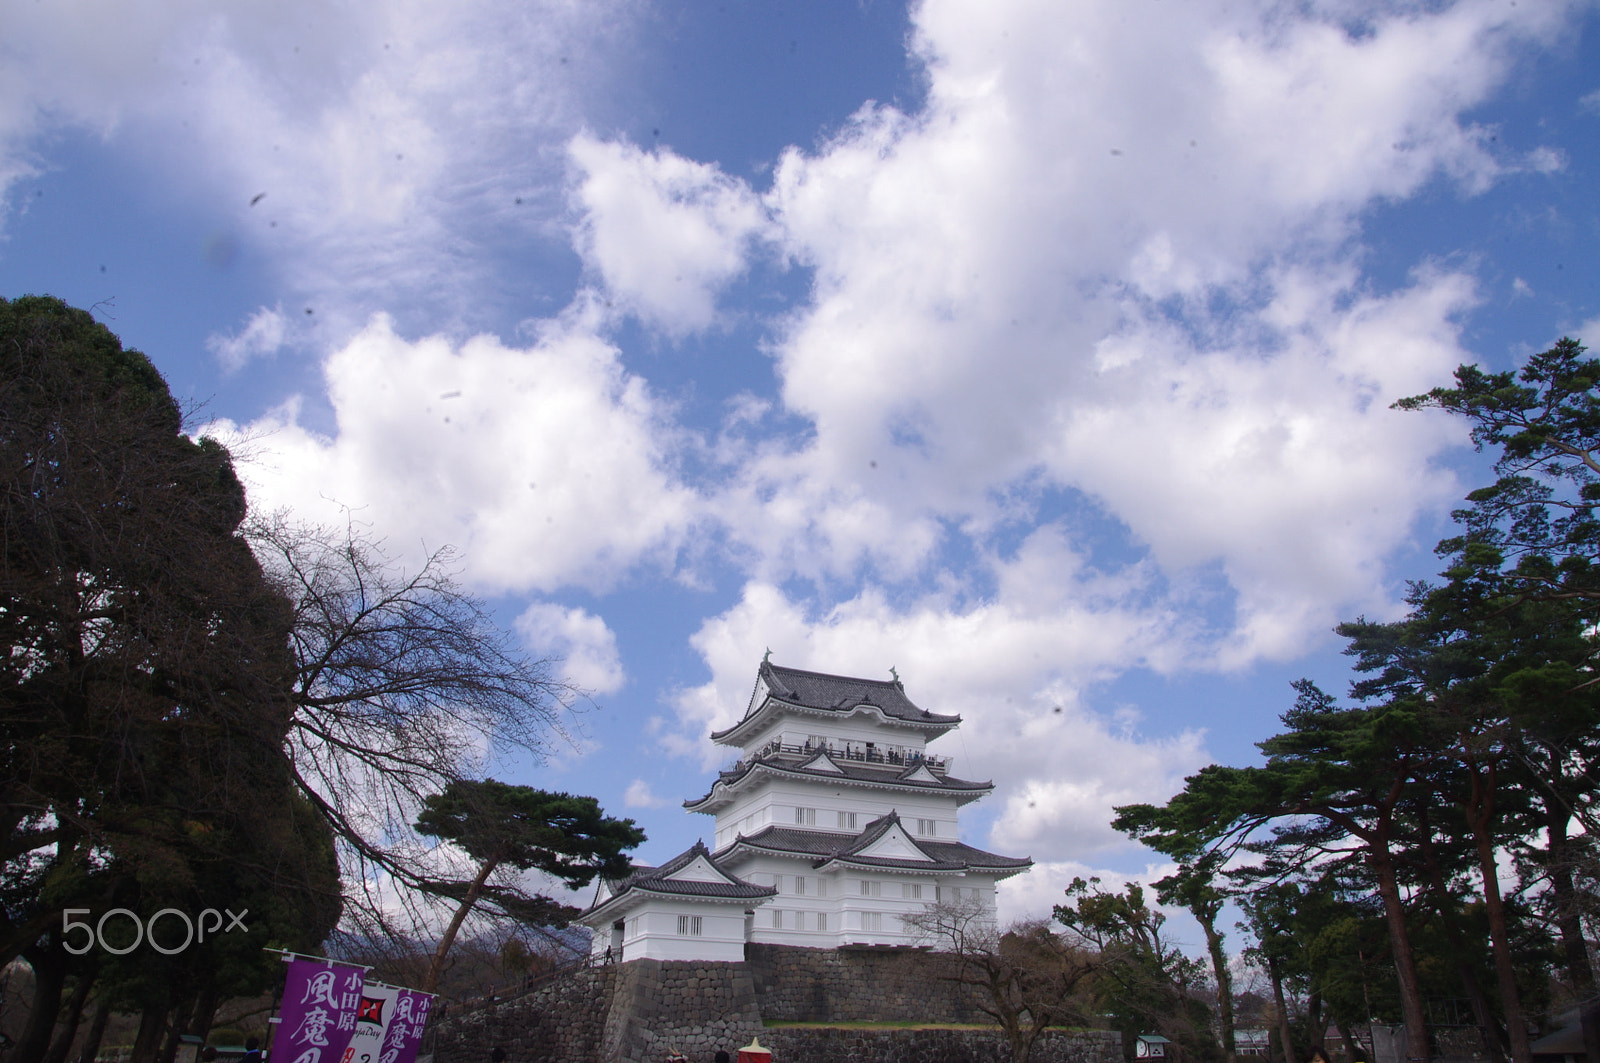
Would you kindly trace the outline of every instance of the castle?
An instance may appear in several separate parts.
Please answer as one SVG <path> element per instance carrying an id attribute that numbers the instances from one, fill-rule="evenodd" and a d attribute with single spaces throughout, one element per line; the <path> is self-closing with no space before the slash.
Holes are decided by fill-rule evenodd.
<path id="1" fill-rule="evenodd" d="M 910 701 L 897 675 L 885 682 L 780 667 L 763 659 L 749 704 L 740 722 L 711 736 L 717 743 L 739 749 L 739 761 L 719 774 L 706 795 L 683 802 L 686 810 L 715 816 L 714 851 L 701 842 L 659 867 L 638 867 L 621 881 L 603 882 L 579 922 L 592 928 L 594 954 L 622 962 L 639 959 L 741 961 L 748 943 L 824 948 L 913 946 L 926 943 L 902 919 L 933 904 L 956 904 L 992 921 L 997 881 L 1028 870 L 1032 860 L 991 854 L 959 841 L 959 808 L 990 793 L 994 786 L 950 776 L 948 759 L 926 752 L 929 743 L 960 725 L 960 716 L 931 713 Z"/>

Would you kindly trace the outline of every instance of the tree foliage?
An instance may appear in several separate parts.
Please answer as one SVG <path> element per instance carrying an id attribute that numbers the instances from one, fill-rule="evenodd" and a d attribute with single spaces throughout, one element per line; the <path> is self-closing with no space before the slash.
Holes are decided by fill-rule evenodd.
<path id="1" fill-rule="evenodd" d="M 15 1055 L 20 1062 L 39 1059 L 47 1050 L 61 991 L 70 978 L 79 1011 L 90 986 L 161 1015 L 192 1006 L 201 986 L 245 985 L 269 968 L 258 949 L 230 958 L 225 937 L 190 951 L 179 979 L 156 960 L 137 965 L 73 956 L 62 941 L 63 909 L 125 907 L 143 916 L 174 905 L 190 912 L 259 900 L 258 928 L 304 946 L 303 933 L 326 933 L 340 911 L 337 871 L 319 856 L 327 825 L 297 797 L 283 752 L 292 713 L 289 603 L 266 577 L 240 530 L 246 498 L 224 447 L 182 435 L 182 414 L 153 365 L 83 313 L 52 298 L 0 301 L 0 623 L 8 652 L 0 660 L 0 837 L 4 918 L 0 925 L 0 961 L 24 955 L 36 972 L 36 1004 Z M 142 1039 L 142 1061 L 156 1048 L 153 1035 Z"/>
<path id="2" fill-rule="evenodd" d="M 440 793 L 427 798 L 415 825 L 418 832 L 457 845 L 478 864 L 470 882 L 430 882 L 429 889 L 461 901 L 439 942 L 423 988 L 431 992 L 439 982 L 446 956 L 462 923 L 476 904 L 487 901 L 506 913 L 537 923 L 562 923 L 577 912 L 540 894 L 530 894 L 514 884 L 493 885 L 489 878 L 500 866 L 538 872 L 574 889 L 587 885 L 598 875 L 620 879 L 632 869 L 625 852 L 643 843 L 645 834 L 632 820 L 607 817 L 594 798 L 552 792 L 485 779 L 454 781 Z"/>

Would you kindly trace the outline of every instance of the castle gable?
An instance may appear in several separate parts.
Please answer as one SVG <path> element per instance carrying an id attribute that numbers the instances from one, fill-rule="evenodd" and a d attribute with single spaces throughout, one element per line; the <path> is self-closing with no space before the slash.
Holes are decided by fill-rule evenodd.
<path id="1" fill-rule="evenodd" d="M 931 861 L 931 857 L 916 844 L 897 820 L 875 840 L 868 844 L 852 850 L 851 855 L 883 859 L 922 861 Z"/>
<path id="2" fill-rule="evenodd" d="M 738 882 L 736 878 L 715 867 L 707 856 L 698 854 L 681 868 L 661 876 L 662 879 L 689 882 Z"/>

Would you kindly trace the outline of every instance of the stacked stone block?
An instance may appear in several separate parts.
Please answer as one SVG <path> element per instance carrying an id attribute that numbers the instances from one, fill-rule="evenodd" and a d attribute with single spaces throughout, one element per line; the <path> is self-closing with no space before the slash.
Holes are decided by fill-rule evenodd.
<path id="1" fill-rule="evenodd" d="M 433 1038 L 434 1063 L 487 1063 L 494 1047 L 504 1048 L 512 1063 L 594 1063 L 598 1058 L 616 967 L 578 968 L 521 997 L 442 1019 Z"/>
<path id="2" fill-rule="evenodd" d="M 761 1018 L 769 1022 L 920 1022 L 985 1023 L 991 1021 L 976 1005 L 972 989 L 946 978 L 949 958 L 941 954 L 903 950 L 816 949 L 754 943 L 746 945 L 746 961 L 751 971 Z"/>
<path id="3" fill-rule="evenodd" d="M 942 979 L 945 959 L 933 953 L 809 949 L 772 945 L 750 945 L 745 963 L 640 960 L 618 965 L 576 969 L 522 997 L 441 1020 L 434 1037 L 434 1063 L 487 1063 L 494 1046 L 506 1049 L 510 1063 L 664 1063 L 675 1050 L 694 1063 L 710 1063 L 719 1048 L 733 1054 L 756 1035 L 773 1050 L 775 1063 L 1011 1063 L 1010 1051 L 998 1029 L 945 1030 L 763 1027 L 763 1022 L 875 1022 L 980 1023 L 990 1021 L 976 1007 L 968 989 Z M 1030 1063 L 1121 1063 L 1121 1043 L 1116 1033 L 1048 1031 L 1035 1046 Z"/>
<path id="4" fill-rule="evenodd" d="M 1011 1063 L 1012 1055 L 1006 1039 L 995 1029 L 918 1029 L 772 1028 L 761 1034 L 762 1045 L 772 1049 L 774 1063 L 991 1063 Z M 1116 1032 L 1046 1030 L 1034 1044 L 1029 1063 L 1122 1063 L 1121 1039 Z"/>
<path id="5" fill-rule="evenodd" d="M 710 1061 L 719 1048 L 731 1054 L 762 1030 L 762 1018 L 757 1008 L 751 977 L 744 964 L 640 959 L 620 966 L 605 1024 L 599 1059 L 609 1063 L 663 1063 L 675 1050 L 696 1061 Z"/>

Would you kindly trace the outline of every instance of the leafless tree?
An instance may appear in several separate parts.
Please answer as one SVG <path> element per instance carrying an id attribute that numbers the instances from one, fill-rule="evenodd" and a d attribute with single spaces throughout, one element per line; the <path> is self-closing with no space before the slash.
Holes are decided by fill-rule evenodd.
<path id="1" fill-rule="evenodd" d="M 245 533 L 270 580 L 292 605 L 291 646 L 296 669 L 288 750 L 294 776 L 305 793 L 329 819 L 346 851 L 348 874 L 369 892 L 364 920 L 369 931 L 384 926 L 396 907 L 372 890 L 379 880 L 426 891 L 440 879 L 411 826 L 424 799 L 457 781 L 477 776 L 489 754 L 519 751 L 539 756 L 567 737 L 562 718 L 583 693 L 554 676 L 551 659 L 532 659 L 518 649 L 477 600 L 454 580 L 455 554 L 448 548 L 430 553 L 415 572 L 407 572 L 353 524 L 339 531 L 293 522 L 281 515 L 247 521 Z M 417 919 L 417 895 L 402 889 L 386 897 Z"/>
<path id="2" fill-rule="evenodd" d="M 1028 1063 L 1033 1046 L 1048 1027 L 1083 1024 L 1090 1014 L 1081 986 L 1098 970 L 1098 958 L 1055 932 L 1043 921 L 1017 922 L 1001 930 L 988 910 L 973 902 L 939 902 L 901 918 L 921 943 L 932 947 L 944 961 L 946 979 L 973 988 L 974 1004 L 1001 1027 L 1011 1048 L 1013 1063 Z"/>

